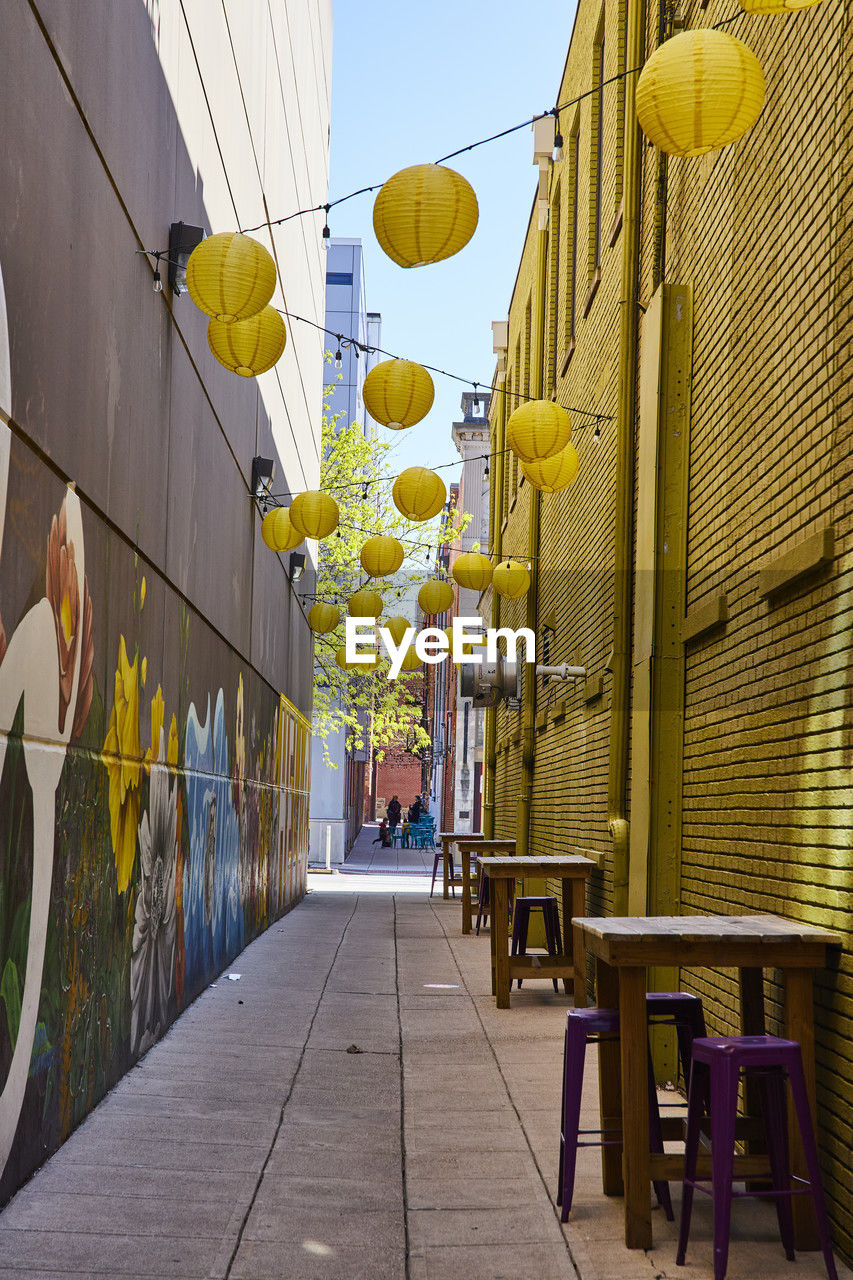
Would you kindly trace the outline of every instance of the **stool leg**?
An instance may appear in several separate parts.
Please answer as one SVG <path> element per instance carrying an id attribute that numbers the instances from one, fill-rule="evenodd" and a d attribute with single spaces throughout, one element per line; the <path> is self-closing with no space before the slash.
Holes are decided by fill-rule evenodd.
<path id="1" fill-rule="evenodd" d="M 546 939 L 546 946 L 549 956 L 558 956 L 560 948 L 558 941 L 559 918 L 555 901 L 543 908 L 543 915 Z M 555 993 L 559 991 L 559 984 L 557 978 L 552 978 Z"/>
<path id="2" fill-rule="evenodd" d="M 438 865 L 442 855 L 439 853 L 434 856 L 434 860 L 433 867 L 431 887 L 429 897 L 432 898 L 436 878 Z"/>
<path id="3" fill-rule="evenodd" d="M 727 1062 L 715 1062 L 710 1069 L 710 1104 L 712 1160 L 712 1185 L 714 1204 L 714 1280 L 724 1280 L 727 1267 L 730 1229 L 735 1128 L 738 1096 L 738 1070 L 734 1064 Z"/>
<path id="4" fill-rule="evenodd" d="M 684 1265 L 693 1203 L 694 1189 L 692 1184 L 695 1179 L 701 1128 L 701 1120 L 705 1110 L 705 1102 L 707 1091 L 707 1067 L 700 1063 L 694 1063 L 690 1073 L 685 1154 L 685 1162 L 679 1235 L 676 1261 L 676 1265 Z"/>
<path id="5" fill-rule="evenodd" d="M 659 1106 L 654 1077 L 654 1071 L 650 1049 L 648 1055 L 648 1093 L 650 1144 L 650 1150 L 660 1153 L 664 1151 Z M 664 1210 L 667 1220 L 672 1222 L 674 1217 L 668 1181 L 656 1180 L 653 1184 L 657 1200 Z"/>
<path id="6" fill-rule="evenodd" d="M 452 849 L 449 855 L 449 874 L 451 893 L 452 896 L 455 900 L 455 872 Z"/>
<path id="7" fill-rule="evenodd" d="M 514 913 L 513 926 L 512 955 L 525 955 L 528 935 L 529 917 L 529 908 L 526 904 L 521 906 L 517 903 Z M 518 990 L 522 985 L 522 979 L 518 978 Z"/>
<path id="8" fill-rule="evenodd" d="M 823 1255 L 829 1280 L 839 1280 L 832 1252 L 830 1232 L 822 1186 L 820 1170 L 809 1102 L 801 1059 L 788 1070 L 795 1109 L 801 1134 Z"/>
<path id="9" fill-rule="evenodd" d="M 779 1070 L 771 1070 L 759 1077 L 761 1105 L 774 1191 L 790 1193 L 790 1165 L 785 1106 L 784 1077 Z M 788 1261 L 795 1261 L 794 1244 L 794 1227 L 790 1194 L 778 1195 L 774 1197 L 781 1238 Z"/>
<path id="10" fill-rule="evenodd" d="M 561 1147 L 562 1162 L 558 1202 L 561 1206 L 561 1222 L 567 1222 L 573 1198 L 579 1130 L 581 1101 L 586 1042 L 586 1033 L 582 1027 L 574 1028 L 567 1019 L 566 1046 L 564 1065 Z"/>

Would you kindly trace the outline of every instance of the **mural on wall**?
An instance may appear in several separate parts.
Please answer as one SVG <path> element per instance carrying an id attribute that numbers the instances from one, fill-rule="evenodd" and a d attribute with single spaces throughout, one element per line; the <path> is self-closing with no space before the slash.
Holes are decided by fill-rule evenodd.
<path id="1" fill-rule="evenodd" d="M 179 603 L 161 578 L 144 574 L 134 553 L 0 423 L 0 1204 L 60 1144 L 118 1078 L 161 1036 L 177 1015 L 243 947 L 302 896 L 307 857 L 307 749 L 307 721 Z M 0 410 L 11 413 L 5 314 L 0 306 Z"/>

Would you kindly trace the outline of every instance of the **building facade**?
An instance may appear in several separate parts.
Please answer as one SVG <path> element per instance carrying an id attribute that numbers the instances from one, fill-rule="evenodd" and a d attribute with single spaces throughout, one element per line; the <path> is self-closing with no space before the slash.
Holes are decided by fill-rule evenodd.
<path id="1" fill-rule="evenodd" d="M 303 602 L 286 564 L 263 544 L 253 490 L 253 459 L 274 463 L 273 490 L 295 492 L 318 484 L 323 344 L 315 329 L 293 322 L 281 362 L 257 380 L 237 377 L 216 362 L 207 343 L 207 318 L 170 287 L 168 255 L 158 264 L 141 250 L 168 250 L 171 224 L 180 222 L 214 232 L 247 228 L 324 201 L 327 192 L 331 6 L 327 0 L 272 4 L 248 27 L 232 0 L 212 10 L 168 0 L 82 6 L 13 0 L 4 7 L 0 237 L 0 1029 L 0 1204 L 10 1195 L 243 946 L 299 900 L 304 891 L 313 649 Z M 275 256 L 279 281 L 273 304 L 322 323 L 325 261 L 315 220 L 297 219 L 254 234 Z"/>
<path id="2" fill-rule="evenodd" d="M 847 1157 L 852 1137 L 853 1064 L 850 893 L 852 870 L 850 703 L 853 610 L 850 412 L 851 214 L 839 193 L 850 162 L 850 49 L 843 6 L 829 1 L 794 18 L 740 16 L 725 30 L 747 41 L 764 68 L 768 89 L 763 114 L 741 141 L 698 159 L 667 159 L 638 135 L 630 74 L 660 42 L 659 11 L 648 7 L 644 27 L 621 0 L 581 0 L 559 91 L 562 159 L 539 150 L 540 183 L 505 325 L 501 324 L 492 412 L 492 552 L 531 560 L 534 587 L 522 602 L 483 600 L 484 615 L 510 626 L 532 625 L 551 662 L 585 667 L 585 679 L 565 683 L 524 674 L 523 704 L 488 713 L 485 830 L 518 838 L 520 850 L 590 854 L 598 864 L 588 892 L 591 914 L 774 913 L 837 930 L 844 942 L 837 969 L 816 979 L 817 1088 L 822 1164 L 838 1245 L 853 1253 L 853 1205 Z M 506 416 L 524 399 L 552 397 L 572 413 L 580 469 L 572 487 L 552 495 L 534 493 L 505 447 Z M 734 975 L 683 972 L 653 974 L 660 988 L 693 990 L 703 997 L 711 1035 L 736 1031 L 739 997 Z M 732 17 L 719 0 L 691 0 L 678 11 L 688 29 Z M 766 981 L 767 1030 L 779 1032 L 779 991 Z"/>

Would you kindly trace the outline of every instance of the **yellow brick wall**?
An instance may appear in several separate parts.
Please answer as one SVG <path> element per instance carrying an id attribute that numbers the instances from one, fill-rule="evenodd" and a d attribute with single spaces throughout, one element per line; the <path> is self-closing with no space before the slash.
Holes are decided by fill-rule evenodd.
<path id="1" fill-rule="evenodd" d="M 824 1170 L 838 1244 L 853 1254 L 853 1112 L 853 967 L 850 958 L 853 870 L 851 660 L 853 649 L 853 467 L 851 393 L 853 382 L 853 215 L 849 189 L 851 110 L 850 21 L 840 0 L 826 0 L 793 18 L 741 17 L 725 29 L 749 42 L 766 71 L 767 101 L 760 122 L 742 141 L 706 158 L 668 161 L 665 279 L 692 286 L 694 311 L 686 602 L 688 612 L 726 592 L 729 621 L 686 646 L 681 907 L 685 912 L 774 912 L 837 929 L 845 939 L 840 968 L 816 980 L 819 1103 Z M 597 850 L 602 860 L 590 888 L 590 911 L 607 912 L 612 904 L 612 863 L 606 811 L 611 680 L 605 666 L 612 645 L 615 423 L 605 424 L 599 445 L 574 414 L 580 473 L 570 490 L 541 501 L 539 631 L 553 625 L 549 661 L 577 663 L 604 677 L 602 698 L 586 703 L 583 684 L 538 683 L 531 852 Z M 550 248 L 545 387 L 561 404 L 616 414 L 622 239 L 614 218 L 621 201 L 620 87 L 604 88 L 601 281 L 584 316 L 590 273 L 590 164 L 597 100 L 587 98 L 561 115 L 566 159 L 553 167 L 552 196 L 559 190 L 559 254 Z M 581 0 L 558 102 L 586 92 L 593 82 L 593 50 L 604 10 L 605 78 L 624 67 L 624 10 L 613 0 Z M 759 596 L 757 562 L 778 554 L 830 521 L 835 527 L 833 563 L 768 600 Z M 497 711 L 496 835 L 514 836 L 521 769 L 519 712 L 502 704 Z M 528 300 L 535 296 L 536 222 L 533 214 L 509 311 L 508 369 L 511 386 L 524 391 Z M 656 286 L 658 153 L 643 142 L 640 302 L 646 306 Z M 683 975 L 683 984 L 702 993 L 713 1031 L 735 1031 L 739 1002 L 733 974 Z M 528 485 L 509 483 L 502 554 L 527 555 Z M 577 296 L 574 348 L 566 365 L 568 289 L 572 271 L 572 134 L 578 131 Z M 694 2 L 684 9 L 687 26 L 710 25 L 732 15 L 731 4 Z M 502 602 L 502 625 L 523 626 L 524 602 Z M 779 990 L 768 984 L 770 1030 L 778 1029 Z M 647 46 L 657 44 L 658 7 L 648 6 Z"/>

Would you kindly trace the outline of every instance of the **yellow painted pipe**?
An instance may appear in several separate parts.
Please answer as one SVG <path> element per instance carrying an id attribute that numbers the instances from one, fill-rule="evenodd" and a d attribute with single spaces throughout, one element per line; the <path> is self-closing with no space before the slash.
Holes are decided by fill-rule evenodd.
<path id="1" fill-rule="evenodd" d="M 496 562 L 500 561 L 502 549 L 503 499 L 503 484 L 505 457 L 506 396 L 504 392 L 505 384 L 505 357 L 499 359 L 499 368 L 496 382 L 497 398 L 495 428 L 492 438 L 490 476 L 491 480 L 491 508 L 490 547 L 493 558 Z M 485 716 L 484 745 L 484 780 L 483 831 L 487 838 L 495 838 L 496 755 L 497 707 L 488 707 Z M 495 628 L 500 626 L 501 596 L 493 590 L 492 603 L 491 626 Z"/>
<path id="2" fill-rule="evenodd" d="M 528 667 L 523 684 L 522 719 L 522 764 L 520 798 L 518 804 L 516 839 L 516 851 L 519 856 L 529 853 L 535 753 L 536 682 L 535 671 Z M 542 399 L 544 383 L 545 326 L 546 320 L 548 272 L 548 213 L 543 211 L 537 236 L 537 289 L 533 333 L 534 342 L 531 362 L 533 379 L 529 394 L 535 399 Z M 530 485 L 528 532 L 528 554 L 531 564 L 531 583 L 526 599 L 526 626 L 536 634 L 537 626 L 539 583 L 539 557 L 541 492 Z"/>
<path id="3" fill-rule="evenodd" d="M 627 914 L 629 873 L 629 823 L 627 803 L 630 721 L 633 505 L 633 441 L 638 339 L 639 223 L 642 155 L 635 106 L 636 76 L 628 75 L 625 80 L 625 115 L 621 307 L 616 441 L 614 593 L 611 712 L 609 742 L 608 823 L 613 845 L 613 913 L 619 915 Z M 641 67 L 644 54 L 643 36 L 644 0 L 633 0 L 628 4 L 626 42 L 626 66 Z"/>

